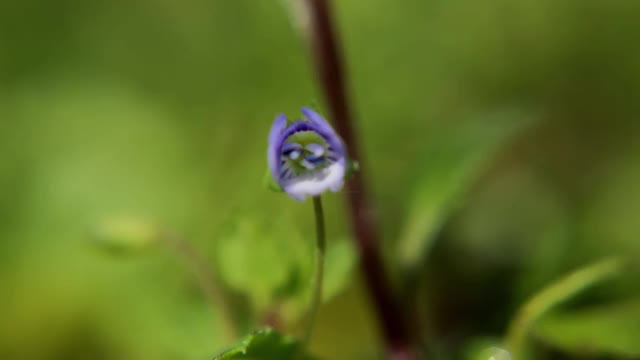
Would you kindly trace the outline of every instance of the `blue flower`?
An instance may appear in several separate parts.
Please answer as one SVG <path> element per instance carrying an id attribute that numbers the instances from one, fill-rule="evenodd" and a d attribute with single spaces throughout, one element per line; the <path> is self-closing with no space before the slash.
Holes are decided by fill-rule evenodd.
<path id="1" fill-rule="evenodd" d="M 295 200 L 302 201 L 308 196 L 317 196 L 329 189 L 335 193 L 342 188 L 347 167 L 347 158 L 345 146 L 340 138 L 331 126 L 315 111 L 304 107 L 300 110 L 307 120 L 297 120 L 287 126 L 287 117 L 283 113 L 276 117 L 271 128 L 268 141 L 268 164 L 272 177 L 285 192 Z"/>

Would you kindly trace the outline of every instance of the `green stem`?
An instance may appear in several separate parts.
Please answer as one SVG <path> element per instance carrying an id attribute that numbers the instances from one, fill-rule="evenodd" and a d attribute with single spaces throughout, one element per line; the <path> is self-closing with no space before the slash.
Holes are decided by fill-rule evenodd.
<path id="1" fill-rule="evenodd" d="M 544 314 L 553 307 L 565 301 L 591 285 L 609 278 L 621 272 L 624 266 L 623 261 L 618 258 L 610 258 L 579 269 L 571 273 L 544 289 L 533 297 L 520 308 L 510 324 L 505 341 L 506 348 L 511 351 L 515 359 L 521 358 L 524 349 L 526 335 L 531 326 Z"/>
<path id="2" fill-rule="evenodd" d="M 322 298 L 322 293 L 324 270 L 324 261 L 326 244 L 325 227 L 324 217 L 321 199 L 320 196 L 314 196 L 313 200 L 316 228 L 316 268 L 313 280 L 312 296 L 304 335 L 302 348 L 306 347 L 311 337 L 314 326 L 315 320 Z"/>

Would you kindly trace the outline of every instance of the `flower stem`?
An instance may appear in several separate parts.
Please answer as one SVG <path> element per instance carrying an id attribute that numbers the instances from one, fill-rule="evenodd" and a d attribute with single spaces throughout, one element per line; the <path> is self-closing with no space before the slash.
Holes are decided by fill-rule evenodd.
<path id="1" fill-rule="evenodd" d="M 303 339 L 303 348 L 307 346 L 312 334 L 316 316 L 322 299 L 322 292 L 324 272 L 324 261 L 326 245 L 325 224 L 321 196 L 314 196 L 313 201 L 316 229 L 316 267 L 313 282 L 312 294 L 306 326 Z"/>
<path id="2" fill-rule="evenodd" d="M 308 37 L 311 47 L 316 73 L 337 131 L 345 142 L 351 158 L 357 159 L 362 169 L 346 183 L 346 195 L 354 237 L 360 257 L 360 263 L 367 288 L 387 345 L 387 351 L 390 359 L 415 359 L 419 356 L 415 353 L 410 323 L 392 287 L 380 249 L 374 209 L 363 176 L 366 167 L 365 160 L 359 151 L 355 120 L 350 108 L 347 93 L 347 79 L 337 32 L 332 18 L 329 0 L 304 0 L 309 17 Z"/>

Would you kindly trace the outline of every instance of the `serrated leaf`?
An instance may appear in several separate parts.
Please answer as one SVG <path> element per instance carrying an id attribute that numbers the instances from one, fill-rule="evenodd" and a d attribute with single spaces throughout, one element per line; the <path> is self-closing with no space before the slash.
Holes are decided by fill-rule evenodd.
<path id="1" fill-rule="evenodd" d="M 640 298 L 627 302 L 604 305 L 581 310 L 553 313 L 546 316 L 537 323 L 533 330 L 535 335 L 541 340 L 567 352 L 576 354 L 611 355 L 633 358 L 640 357 Z"/>
<path id="2" fill-rule="evenodd" d="M 519 111 L 502 111 L 485 115 L 483 119 L 470 122 L 464 122 L 456 127 L 441 132 L 427 140 L 430 145 L 423 154 L 423 161 L 418 165 L 426 172 L 421 175 L 410 201 L 404 227 L 399 240 L 399 258 L 404 266 L 411 268 L 417 265 L 431 246 L 434 236 L 452 211 L 456 208 L 461 198 L 465 194 L 499 148 L 506 143 L 516 134 L 532 122 L 532 118 Z"/>
<path id="3" fill-rule="evenodd" d="M 290 336 L 282 334 L 271 328 L 265 328 L 256 331 L 249 335 L 239 343 L 233 346 L 215 357 L 214 360 L 285 360 L 297 358 L 300 359 L 311 359 L 307 356 L 298 354 L 300 343 L 298 340 Z"/>

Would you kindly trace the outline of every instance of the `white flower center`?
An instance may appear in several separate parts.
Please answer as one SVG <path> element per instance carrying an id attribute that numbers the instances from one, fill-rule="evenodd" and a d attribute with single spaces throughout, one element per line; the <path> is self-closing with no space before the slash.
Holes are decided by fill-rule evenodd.
<path id="1" fill-rule="evenodd" d="M 307 196 L 316 196 L 328 190 L 336 192 L 342 188 L 345 174 L 345 166 L 343 162 L 336 162 L 326 167 L 315 171 L 310 171 L 287 180 L 283 185 L 283 189 L 293 197 L 299 200 L 303 200 Z"/>

